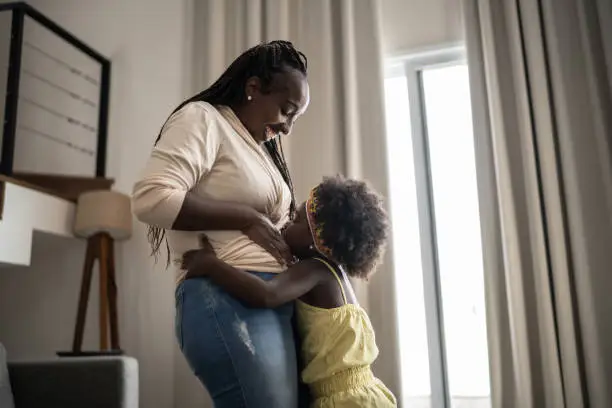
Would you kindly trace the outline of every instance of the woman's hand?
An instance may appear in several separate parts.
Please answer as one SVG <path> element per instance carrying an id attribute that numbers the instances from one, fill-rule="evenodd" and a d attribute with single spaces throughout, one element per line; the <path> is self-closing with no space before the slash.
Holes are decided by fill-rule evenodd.
<path id="1" fill-rule="evenodd" d="M 262 247 L 278 260 L 283 265 L 287 265 L 291 263 L 293 257 L 289 248 L 282 236 L 280 232 L 272 223 L 268 218 L 261 214 L 257 213 L 249 224 L 243 229 L 243 233 L 247 236 L 254 242 Z"/>

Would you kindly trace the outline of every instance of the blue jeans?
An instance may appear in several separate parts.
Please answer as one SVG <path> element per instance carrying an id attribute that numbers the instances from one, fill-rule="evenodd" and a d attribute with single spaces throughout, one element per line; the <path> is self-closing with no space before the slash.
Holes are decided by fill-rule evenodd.
<path id="1" fill-rule="evenodd" d="M 176 291 L 176 334 L 181 350 L 195 374 L 211 395 L 216 408 L 296 408 L 298 403 L 298 378 L 295 346 L 291 321 L 293 313 L 293 303 L 274 309 L 256 309 L 248 308 L 205 278 L 191 278 L 180 283 Z M 254 273 L 264 279 L 271 279 L 276 274 Z"/>

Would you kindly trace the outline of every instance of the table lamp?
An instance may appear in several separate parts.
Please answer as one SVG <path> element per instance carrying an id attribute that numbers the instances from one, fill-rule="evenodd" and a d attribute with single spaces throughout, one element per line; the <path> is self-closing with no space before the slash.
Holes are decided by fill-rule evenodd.
<path id="1" fill-rule="evenodd" d="M 117 310 L 117 289 L 115 271 L 114 248 L 114 241 L 128 239 L 132 232 L 132 217 L 130 201 L 130 197 L 124 194 L 108 190 L 92 191 L 81 194 L 78 199 L 74 227 L 74 234 L 79 237 L 87 239 L 87 245 L 73 342 L 72 351 L 57 353 L 61 356 L 110 355 L 122 354 L 119 342 L 119 334 Z M 86 314 L 94 264 L 97 259 L 99 266 L 99 303 L 100 351 L 81 351 Z M 109 346 L 109 331 L 110 333 L 110 349 Z"/>

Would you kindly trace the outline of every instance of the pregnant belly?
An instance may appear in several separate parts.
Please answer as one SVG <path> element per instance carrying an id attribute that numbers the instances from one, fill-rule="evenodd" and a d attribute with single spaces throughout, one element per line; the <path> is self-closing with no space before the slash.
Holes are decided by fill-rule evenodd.
<path id="1" fill-rule="evenodd" d="M 215 251 L 218 258 L 237 268 L 248 270 L 263 272 L 280 272 L 284 269 L 270 254 L 239 231 L 215 231 L 206 233 L 206 234 Z M 200 232 L 174 231 L 168 231 L 167 234 L 169 244 L 175 261 L 180 261 L 182 254 L 190 250 L 199 248 L 199 243 L 198 239 Z"/>

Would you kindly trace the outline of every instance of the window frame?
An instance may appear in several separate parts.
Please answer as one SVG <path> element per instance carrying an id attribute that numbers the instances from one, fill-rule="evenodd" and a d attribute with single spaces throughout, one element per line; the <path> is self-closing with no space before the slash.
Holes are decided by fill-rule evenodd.
<path id="1" fill-rule="evenodd" d="M 422 72 L 426 69 L 467 63 L 467 54 L 464 44 L 456 44 L 404 55 L 387 58 L 385 62 L 385 79 L 404 76 L 407 80 L 414 169 L 419 223 L 427 336 L 431 393 L 431 408 L 448 408 L 452 407 L 448 377 L 447 357 L 445 345 L 444 322 L 440 277 L 433 196 L 433 185 L 428 140 Z"/>

